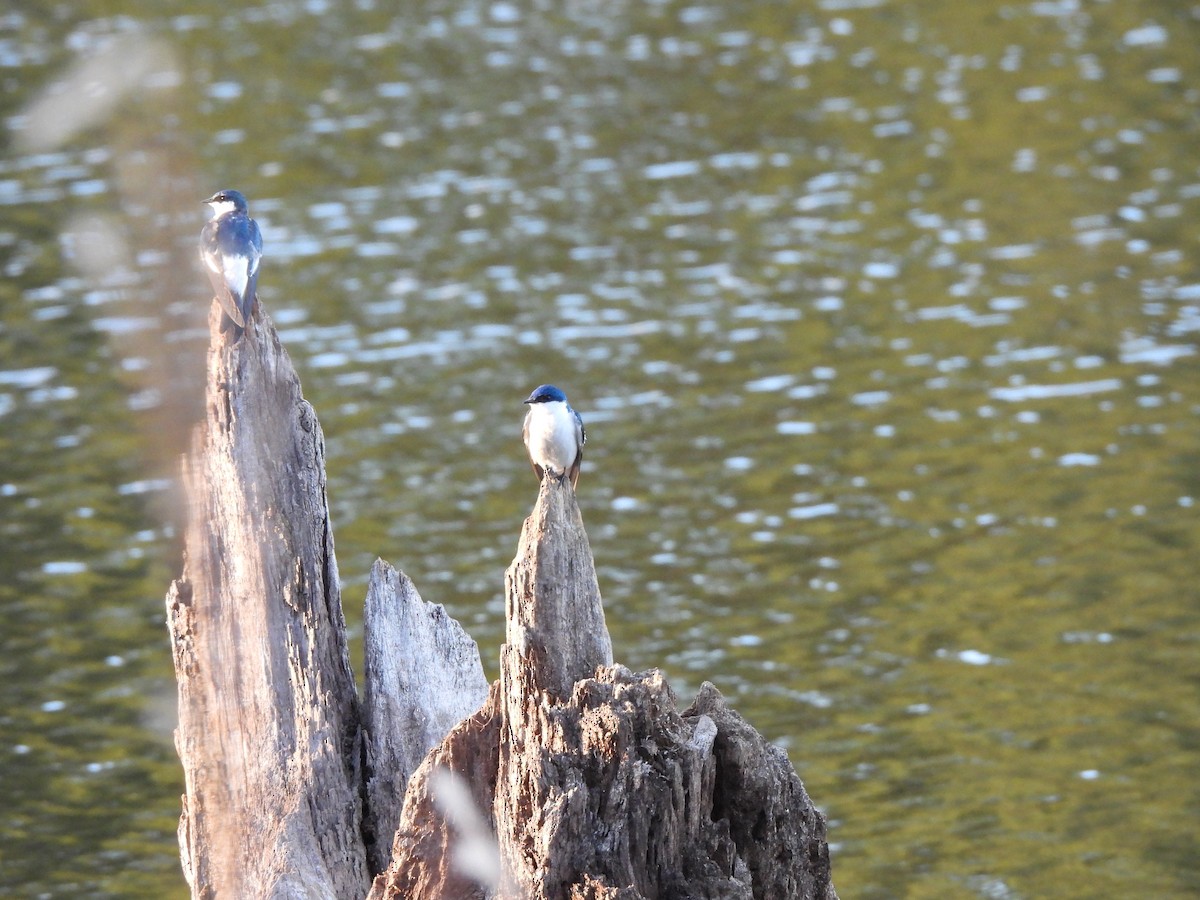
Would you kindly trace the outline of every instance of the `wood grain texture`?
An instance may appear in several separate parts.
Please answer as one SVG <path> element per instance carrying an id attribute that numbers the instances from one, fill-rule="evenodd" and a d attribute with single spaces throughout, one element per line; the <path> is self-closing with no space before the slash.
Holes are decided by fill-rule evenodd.
<path id="1" fill-rule="evenodd" d="M 196 430 L 182 469 L 188 507 L 184 572 L 167 595 L 167 613 L 178 686 L 179 720 L 176 741 L 186 777 L 179 833 L 185 875 L 196 897 L 363 897 L 370 882 L 361 832 L 361 738 L 357 697 L 347 651 L 337 566 L 326 498 L 323 433 L 273 328 L 257 312 L 244 335 L 234 343 L 219 333 L 219 312 L 214 304 L 207 370 L 206 417 Z"/>
<path id="2" fill-rule="evenodd" d="M 408 781 L 426 756 L 456 725 L 481 708 L 489 693 L 477 645 L 442 606 L 423 602 L 410 578 L 380 559 L 373 566 L 367 592 L 364 617 L 364 721 L 366 806 L 364 832 L 372 872 L 380 872 L 387 867 Z"/>
<path id="3" fill-rule="evenodd" d="M 458 728 L 431 753 L 411 780 L 389 870 L 376 879 L 371 900 L 442 897 L 517 900 L 648 900 L 652 898 L 729 898 L 834 900 L 823 816 L 814 808 L 785 754 L 758 734 L 706 683 L 690 708 L 680 712 L 673 692 L 657 670 L 637 674 L 613 663 L 592 557 L 571 486 L 546 478 L 506 576 L 507 643 L 501 652 L 501 676 L 481 712 Z M 438 771 L 454 773 L 465 786 L 456 809 L 439 797 Z M 480 863 L 477 834 L 494 835 L 494 869 Z M 462 827 L 477 818 L 483 825 Z"/>
<path id="4" fill-rule="evenodd" d="M 499 711 L 499 681 L 493 682 L 488 700 L 480 710 L 457 726 L 426 757 L 409 782 L 400 823 L 395 834 L 389 867 L 376 878 L 368 900 L 482 900 L 494 894 L 500 875 L 498 851 L 490 821 L 490 811 L 496 787 L 500 721 Z M 447 796 L 444 778 L 456 778 L 459 789 L 456 796 Z"/>
<path id="5" fill-rule="evenodd" d="M 541 481 L 536 506 L 523 525 L 516 555 L 505 574 L 506 600 L 506 647 L 514 657 L 510 666 L 502 658 L 502 681 L 507 680 L 504 693 L 510 703 L 524 691 L 544 694 L 556 700 L 569 696 L 576 681 L 591 676 L 599 666 L 610 665 L 613 661 L 611 641 L 606 624 L 589 541 L 573 488 L 566 483 L 549 476 Z"/>

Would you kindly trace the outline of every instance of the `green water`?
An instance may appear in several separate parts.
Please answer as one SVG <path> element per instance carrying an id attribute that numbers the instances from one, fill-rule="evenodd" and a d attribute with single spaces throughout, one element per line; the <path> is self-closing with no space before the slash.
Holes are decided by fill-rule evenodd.
<path id="1" fill-rule="evenodd" d="M 830 824 L 835 884 L 844 898 L 1195 896 L 1200 890 L 1200 734 L 1198 565 L 1200 264 L 1200 6 L 1163 2 L 903 3 L 872 0 L 704 5 L 619 3 L 414 5 L 314 2 L 257 6 L 83 2 L 0 15 L 0 105 L 6 127 L 0 169 L 0 524 L 0 892 L 17 896 L 182 897 L 174 830 L 182 784 L 171 740 L 174 696 L 161 599 L 181 560 L 174 468 L 201 400 L 207 285 L 194 260 L 203 199 L 222 186 L 242 189 L 265 233 L 260 298 L 279 328 L 327 434 L 330 497 L 348 620 L 357 629 L 370 561 L 382 554 L 469 628 L 493 677 L 503 630 L 502 575 L 537 489 L 520 445 L 521 400 L 542 381 L 565 388 L 590 434 L 580 491 L 618 660 L 636 668 L 660 666 L 683 696 L 711 679 L 762 732 L 783 745 Z M 84 70 L 51 123 L 95 121 L 70 135 L 32 135 L 44 90 L 96 55 L 116 64 Z M 107 109 L 95 75 L 124 97 Z"/>

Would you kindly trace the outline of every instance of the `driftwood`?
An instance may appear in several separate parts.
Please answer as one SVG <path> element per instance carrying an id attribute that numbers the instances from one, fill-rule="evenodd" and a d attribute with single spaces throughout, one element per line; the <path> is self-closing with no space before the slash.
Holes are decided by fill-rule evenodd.
<path id="1" fill-rule="evenodd" d="M 188 503 L 185 569 L 166 597 L 181 709 L 177 741 L 187 784 L 179 832 L 184 871 L 194 897 L 476 898 L 787 898 L 834 900 L 824 824 L 783 752 L 762 739 L 707 682 L 685 710 L 657 671 L 636 674 L 614 663 L 591 552 L 571 484 L 545 478 L 505 579 L 507 626 L 499 680 L 488 688 L 474 643 L 443 608 L 423 602 L 406 576 L 379 560 L 372 572 L 364 621 L 365 689 L 360 705 L 350 670 L 325 486 L 323 435 L 268 317 L 259 309 L 237 342 L 219 334 L 219 310 L 211 314 L 206 414 L 183 466 Z"/>

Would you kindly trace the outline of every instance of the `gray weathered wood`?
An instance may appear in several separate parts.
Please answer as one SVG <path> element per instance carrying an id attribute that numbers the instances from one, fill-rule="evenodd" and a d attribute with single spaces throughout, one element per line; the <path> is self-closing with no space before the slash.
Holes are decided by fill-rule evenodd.
<path id="1" fill-rule="evenodd" d="M 550 477 L 542 480 L 535 508 L 523 525 L 517 554 L 506 573 L 506 644 L 509 653 L 517 654 L 523 679 L 521 689 L 545 693 L 552 699 L 568 697 L 576 681 L 591 676 L 598 666 L 609 665 L 613 662 L 611 641 L 606 624 L 590 546 L 573 489 L 566 483 Z M 510 702 L 518 698 L 506 686 L 505 695 Z M 503 672 L 513 679 L 519 674 L 506 666 Z"/>
<path id="2" fill-rule="evenodd" d="M 184 769 L 186 790 L 179 832 L 185 875 L 195 897 L 362 897 L 370 883 L 360 825 L 361 742 L 358 705 L 348 657 L 338 575 L 325 490 L 324 445 L 321 429 L 275 332 L 260 311 L 236 344 L 221 335 L 214 305 L 207 370 L 206 419 L 197 428 L 182 470 L 188 504 L 184 571 L 167 594 L 167 613 L 178 686 L 179 718 L 176 742 Z"/>
<path id="3" fill-rule="evenodd" d="M 755 898 L 795 897 L 837 900 L 832 883 L 824 817 L 817 811 L 783 750 L 765 740 L 744 718 L 728 706 L 713 684 L 705 682 L 693 702 L 680 715 L 694 729 L 694 741 L 703 735 L 703 742 L 710 740 L 719 780 L 712 797 L 711 819 L 728 823 L 730 837 L 750 872 Z"/>
<path id="4" fill-rule="evenodd" d="M 369 873 L 387 866 L 370 887 L 372 900 L 463 898 L 555 900 L 638 900 L 663 897 L 834 900 L 824 824 L 783 752 L 767 743 L 707 683 L 684 711 L 658 671 L 635 674 L 614 663 L 591 551 L 572 485 L 545 478 L 505 579 L 507 624 L 500 679 L 487 688 L 475 644 L 441 607 L 422 602 L 408 578 L 380 560 L 373 569 L 365 619 L 366 699 L 360 712 L 349 664 L 325 485 L 323 436 L 273 327 L 260 308 L 236 343 L 219 333 L 219 308 L 211 314 L 205 421 L 196 429 L 182 478 L 189 502 L 184 573 L 167 594 L 167 610 L 181 706 L 177 742 L 187 785 L 179 832 L 184 871 L 195 897 L 358 898 L 368 890 Z"/>
<path id="5" fill-rule="evenodd" d="M 466 900 L 485 897 L 499 885 L 499 856 L 490 822 L 490 810 L 495 793 L 499 739 L 499 681 L 493 682 L 487 702 L 479 711 L 456 727 L 427 756 L 409 782 L 400 823 L 395 836 L 388 870 L 377 876 L 368 900 Z M 456 803 L 439 792 L 439 776 L 456 775 L 462 789 Z"/>
<path id="6" fill-rule="evenodd" d="M 488 696 L 488 684 L 475 642 L 441 605 L 423 602 L 410 578 L 380 559 L 373 566 L 367 592 L 364 617 L 364 722 L 366 805 L 363 828 L 372 872 L 380 872 L 387 866 L 408 780 L 429 751 L 459 723 L 478 710 Z"/>
<path id="7" fill-rule="evenodd" d="M 586 534 L 571 487 L 546 478 L 505 579 L 509 642 L 501 652 L 501 677 L 483 710 L 439 744 L 411 780 L 389 870 L 376 879 L 371 900 L 499 897 L 526 900 L 634 900 L 663 897 L 834 900 L 824 823 L 784 754 L 759 735 L 706 683 L 691 707 L 679 713 L 673 692 L 657 671 L 636 674 L 614 664 Z M 495 835 L 499 870 L 489 880 L 461 862 L 466 835 L 457 822 L 479 815 Z M 441 767 L 463 778 L 468 809 L 454 810 L 439 802 L 436 775 Z"/>

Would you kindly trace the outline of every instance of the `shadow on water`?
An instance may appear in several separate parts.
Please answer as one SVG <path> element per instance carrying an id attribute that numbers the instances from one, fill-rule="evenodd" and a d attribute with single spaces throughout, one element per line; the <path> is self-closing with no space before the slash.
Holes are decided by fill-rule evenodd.
<path id="1" fill-rule="evenodd" d="M 492 661 L 503 635 L 502 573 L 536 489 L 520 445 L 521 400 L 536 383 L 562 384 L 586 419 L 590 442 L 579 487 L 618 658 L 634 667 L 660 665 L 683 694 L 711 678 L 758 728 L 780 741 L 831 820 L 835 881 L 844 897 L 1193 895 L 1200 885 L 1196 833 L 1196 595 L 1198 240 L 1200 23 L 1193 9 L 1146 2 L 928 5 L 830 0 L 817 4 L 579 4 L 535 10 L 500 1 L 391 11 L 378 3 L 157 7 L 80 5 L 67 16 L 14 11 L 0 21 L 7 135 L 0 171 L 2 515 L 0 671 L 0 887 L 21 895 L 182 896 L 174 834 L 180 789 L 161 595 L 179 564 L 173 470 L 198 404 L 207 289 L 193 258 L 204 198 L 221 186 L 243 189 L 265 234 L 260 297 L 280 329 L 327 434 L 331 499 L 348 617 L 357 624 L 370 561 L 383 554 L 466 624 Z"/>

